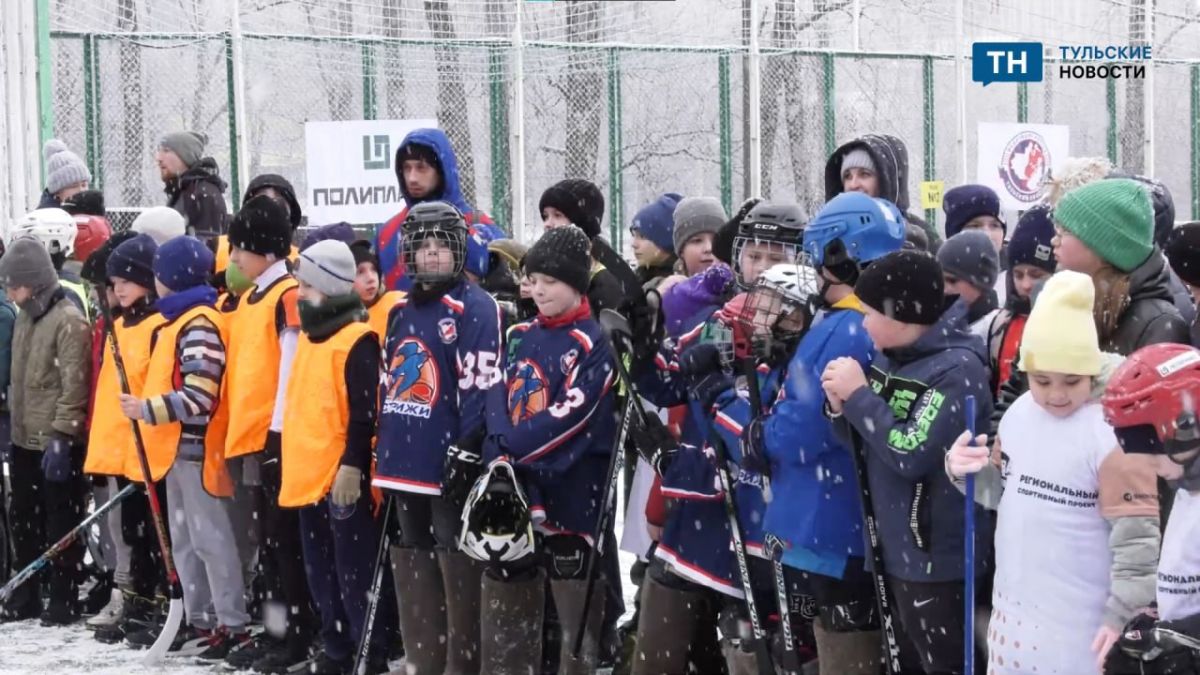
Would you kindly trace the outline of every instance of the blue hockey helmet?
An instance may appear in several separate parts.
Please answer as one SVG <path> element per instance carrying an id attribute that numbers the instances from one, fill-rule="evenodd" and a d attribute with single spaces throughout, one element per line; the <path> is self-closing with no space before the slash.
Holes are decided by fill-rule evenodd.
<path id="1" fill-rule="evenodd" d="M 831 270 L 850 261 L 860 266 L 901 248 L 905 240 L 905 221 L 899 209 L 890 201 L 871 197 L 859 192 L 844 192 L 831 199 L 808 225 L 803 236 L 805 252 L 813 265 Z"/>

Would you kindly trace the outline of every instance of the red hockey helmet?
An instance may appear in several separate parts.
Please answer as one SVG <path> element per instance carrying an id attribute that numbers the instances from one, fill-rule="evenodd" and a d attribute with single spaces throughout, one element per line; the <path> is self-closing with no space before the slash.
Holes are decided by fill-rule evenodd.
<path id="1" fill-rule="evenodd" d="M 77 233 L 74 245 L 74 256 L 76 260 L 84 261 L 110 238 L 112 233 L 109 222 L 105 217 L 81 214 L 74 216 L 77 227 Z"/>
<path id="2" fill-rule="evenodd" d="M 1131 354 L 1112 376 L 1101 399 L 1106 420 L 1114 429 L 1122 447 L 1129 453 L 1175 454 L 1196 448 L 1200 444 L 1196 413 L 1200 400 L 1200 350 L 1181 344 L 1164 343 L 1147 346 Z"/>

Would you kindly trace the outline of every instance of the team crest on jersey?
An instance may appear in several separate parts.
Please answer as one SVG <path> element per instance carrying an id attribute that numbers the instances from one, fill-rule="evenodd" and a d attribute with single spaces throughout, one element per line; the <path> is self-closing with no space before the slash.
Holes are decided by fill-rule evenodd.
<path id="1" fill-rule="evenodd" d="M 450 344 L 454 342 L 457 338 L 457 323 L 454 318 L 447 317 L 442 319 L 438 323 L 438 333 L 443 343 Z"/>
<path id="2" fill-rule="evenodd" d="M 578 360 L 578 349 L 571 349 L 564 354 L 560 359 L 560 365 L 562 373 L 566 375 L 574 368 Z"/>
<path id="3" fill-rule="evenodd" d="M 548 404 L 548 396 L 544 374 L 537 364 L 528 360 L 523 360 L 517 363 L 514 376 L 510 379 L 507 392 L 511 423 L 515 425 L 545 410 Z"/>
<path id="4" fill-rule="evenodd" d="M 430 351 L 419 338 L 409 337 L 401 341 L 397 346 L 388 367 L 388 381 L 387 394 L 383 409 L 384 413 L 399 414 L 428 419 L 438 396 L 439 381 L 437 364 Z"/>

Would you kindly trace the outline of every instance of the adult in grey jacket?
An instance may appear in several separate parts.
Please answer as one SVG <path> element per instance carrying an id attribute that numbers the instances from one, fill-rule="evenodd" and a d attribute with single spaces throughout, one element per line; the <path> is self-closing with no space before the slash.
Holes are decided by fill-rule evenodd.
<path id="1" fill-rule="evenodd" d="M 27 565 L 83 518 L 85 486 L 82 476 L 84 427 L 90 377 L 90 329 L 82 314 L 62 289 L 47 251 L 36 238 L 18 238 L 0 260 L 0 281 L 20 311 L 14 326 L 12 345 L 11 396 L 12 445 L 11 452 L 13 532 L 17 568 Z M 84 550 L 78 541 L 60 555 L 41 574 L 42 578 L 25 583 L 9 599 L 1 619 L 21 619 L 41 616 L 44 623 L 65 624 L 78 619 L 78 583 Z M 49 586 L 49 605 L 43 610 L 40 586 L 44 582 Z"/>

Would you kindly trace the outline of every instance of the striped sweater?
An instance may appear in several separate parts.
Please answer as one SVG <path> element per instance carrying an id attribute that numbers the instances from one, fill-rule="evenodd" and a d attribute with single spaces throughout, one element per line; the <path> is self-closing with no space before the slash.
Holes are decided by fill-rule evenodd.
<path id="1" fill-rule="evenodd" d="M 182 423 L 181 447 L 202 445 L 210 417 L 216 405 L 226 362 L 225 348 L 218 329 L 211 321 L 201 316 L 193 319 L 180 330 L 176 355 L 181 386 L 175 390 L 143 401 L 143 419 L 151 424 Z"/>

